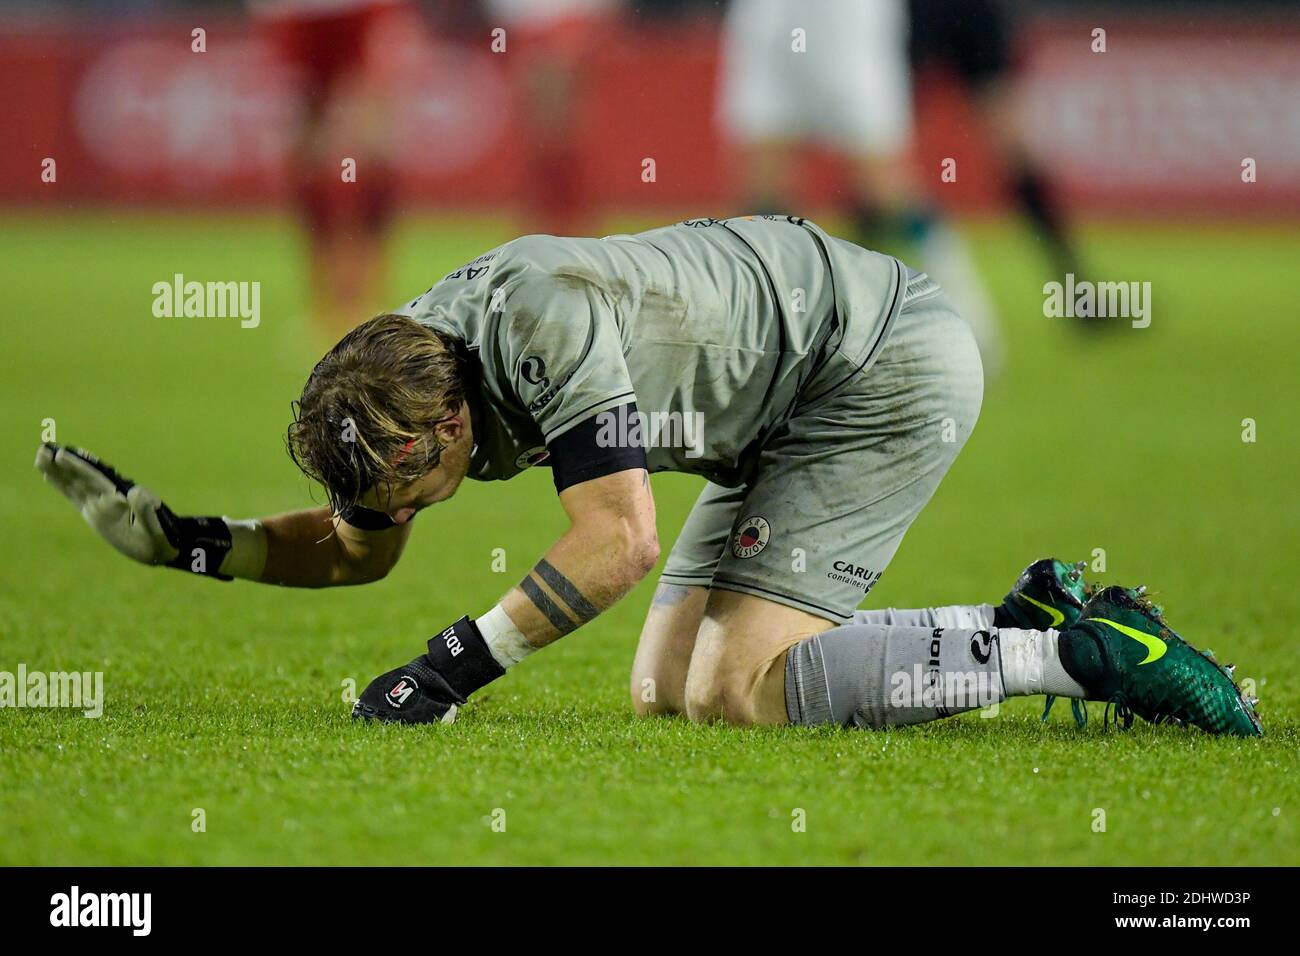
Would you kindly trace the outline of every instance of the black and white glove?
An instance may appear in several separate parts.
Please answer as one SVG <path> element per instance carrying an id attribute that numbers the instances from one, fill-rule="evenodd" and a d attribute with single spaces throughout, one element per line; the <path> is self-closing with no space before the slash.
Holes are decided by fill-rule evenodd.
<path id="1" fill-rule="evenodd" d="M 236 522 L 220 517 L 184 517 L 175 515 L 154 493 L 119 474 L 116 470 L 85 450 L 46 443 L 38 448 L 35 466 L 78 509 L 87 524 L 119 552 L 141 563 L 167 566 L 223 580 L 237 576 L 253 579 L 260 577 L 266 554 L 265 533 L 257 522 Z"/>
<path id="2" fill-rule="evenodd" d="M 405 723 L 453 723 L 459 706 L 464 704 L 470 694 L 506 672 L 493 656 L 474 622 L 465 616 L 428 641 L 428 650 L 405 666 L 385 673 L 371 682 L 353 705 L 352 716 L 356 718 Z"/>

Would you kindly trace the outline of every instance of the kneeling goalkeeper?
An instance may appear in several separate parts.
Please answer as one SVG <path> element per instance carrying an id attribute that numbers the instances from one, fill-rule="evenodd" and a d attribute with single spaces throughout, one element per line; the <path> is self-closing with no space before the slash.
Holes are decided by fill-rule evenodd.
<path id="1" fill-rule="evenodd" d="M 42 445 L 36 464 L 113 546 L 134 559 L 215 577 L 301 587 L 359 584 L 383 578 L 398 560 L 420 510 L 451 498 L 464 478 L 501 481 L 541 463 L 549 467 L 570 525 L 522 581 L 485 614 L 449 623 L 416 659 L 373 680 L 354 705 L 353 716 L 414 723 L 449 721 L 470 695 L 534 652 L 600 615 L 654 568 L 659 554 L 649 472 L 682 471 L 708 479 L 665 565 L 636 653 L 630 687 L 637 712 L 748 724 L 840 724 L 874 728 L 923 722 L 1029 693 L 1113 703 L 1120 718 L 1191 723 L 1213 733 L 1260 734 L 1253 707 L 1222 668 L 1174 634 L 1140 591 L 1112 587 L 1087 595 L 1078 569 L 1049 558 L 1030 565 L 1002 602 L 911 610 L 857 611 L 975 426 L 982 395 L 981 362 L 969 331 L 932 280 L 887 257 L 833 238 L 803 218 L 697 219 L 641 234 L 591 239 L 526 236 L 480 256 L 395 312 L 374 318 L 348 334 L 313 368 L 287 436 L 291 456 L 328 494 L 330 506 L 252 521 L 178 516 L 150 492 L 79 449 Z"/>

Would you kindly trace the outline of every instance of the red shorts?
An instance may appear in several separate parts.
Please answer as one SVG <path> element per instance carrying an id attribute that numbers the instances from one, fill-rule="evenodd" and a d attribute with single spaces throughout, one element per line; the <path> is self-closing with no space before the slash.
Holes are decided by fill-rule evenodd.
<path id="1" fill-rule="evenodd" d="M 577 16 L 573 15 L 541 25 L 517 27 L 510 31 L 511 51 L 520 54 L 520 59 L 525 66 L 541 63 L 560 63 L 571 69 L 580 67 L 588 56 L 606 40 L 606 34 L 616 22 L 614 17 L 609 15 Z"/>
<path id="2" fill-rule="evenodd" d="M 378 28 L 390 17 L 404 10 L 406 0 L 377 0 L 365 6 L 333 13 L 267 16 L 262 25 L 265 36 L 279 58 L 299 71 L 306 90 L 313 97 L 325 96 L 343 78 L 361 71 L 365 64 L 369 45 Z"/>

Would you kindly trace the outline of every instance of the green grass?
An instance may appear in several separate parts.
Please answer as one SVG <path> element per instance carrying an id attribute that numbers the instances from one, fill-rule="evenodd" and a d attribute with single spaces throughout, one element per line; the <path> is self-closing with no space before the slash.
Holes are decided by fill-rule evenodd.
<path id="1" fill-rule="evenodd" d="M 1268 736 L 1247 742 L 1143 725 L 1126 734 L 1074 728 L 1062 705 L 1046 727 L 1037 722 L 1040 700 L 1011 702 L 992 720 L 974 715 L 890 734 L 789 728 L 751 731 L 632 717 L 625 682 L 650 583 L 609 613 L 492 686 L 450 727 L 412 729 L 352 724 L 341 696 L 346 678 L 358 684 L 414 654 L 430 633 L 464 612 L 481 613 L 529 568 L 563 524 L 545 471 L 497 486 L 467 484 L 454 501 L 422 517 L 402 565 L 381 584 L 332 592 L 292 592 L 143 569 L 115 556 L 29 467 L 45 418 L 56 420 L 58 440 L 91 448 L 189 513 L 262 514 L 304 505 L 311 494 L 282 451 L 289 405 L 323 344 L 303 320 L 303 285 L 293 233 L 279 220 L 82 215 L 7 216 L 0 233 L 6 311 L 0 418 L 0 670 L 103 670 L 107 702 L 102 720 L 56 710 L 0 710 L 0 864 L 468 863 L 1293 864 L 1300 862 L 1300 694 L 1296 687 L 1300 511 L 1295 506 L 1299 396 L 1294 361 L 1299 315 L 1293 279 L 1300 243 L 1294 229 L 1097 225 L 1084 235 L 1098 275 L 1153 282 L 1153 326 L 1089 338 L 1041 314 L 1041 282 L 1032 248 L 1010 225 L 972 225 L 980 260 L 1004 310 L 1011 364 L 989 391 L 975 436 L 871 598 L 875 607 L 997 600 L 1029 559 L 1107 554 L 1106 582 L 1150 584 L 1180 631 L 1256 680 Z M 394 302 L 507 236 L 504 225 L 486 221 L 408 222 L 397 239 Z M 262 327 L 243 331 L 234 320 L 153 319 L 150 286 L 173 275 L 262 281 Z M 656 477 L 662 540 L 671 542 L 700 484 L 692 478 Z M 507 549 L 508 573 L 491 573 L 494 547 Z M 1240 441 L 1244 417 L 1258 422 L 1258 442 Z M 1106 833 L 1092 832 L 1094 808 L 1107 811 Z M 194 808 L 206 811 L 206 833 L 190 829 Z M 806 811 L 806 833 L 791 830 L 794 809 Z M 505 833 L 490 827 L 495 809 L 506 810 Z"/>

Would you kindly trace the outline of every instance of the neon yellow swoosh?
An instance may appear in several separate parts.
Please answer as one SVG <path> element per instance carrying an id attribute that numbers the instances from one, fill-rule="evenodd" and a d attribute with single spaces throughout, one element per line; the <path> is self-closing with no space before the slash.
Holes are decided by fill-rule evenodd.
<path id="1" fill-rule="evenodd" d="M 1049 627 L 1054 628 L 1058 627 L 1064 620 L 1064 614 L 1057 609 L 1048 605 L 1038 601 L 1028 595 L 1020 592 L 1017 596 L 1021 599 L 1030 603 L 1048 613 L 1051 619 Z"/>
<path id="2" fill-rule="evenodd" d="M 1103 618 L 1089 618 L 1088 620 L 1107 624 L 1121 633 L 1137 641 L 1147 648 L 1148 654 L 1146 658 L 1140 662 L 1138 666 L 1151 663 L 1161 658 L 1166 652 L 1168 644 L 1159 638 L 1145 633 L 1134 628 Z"/>

